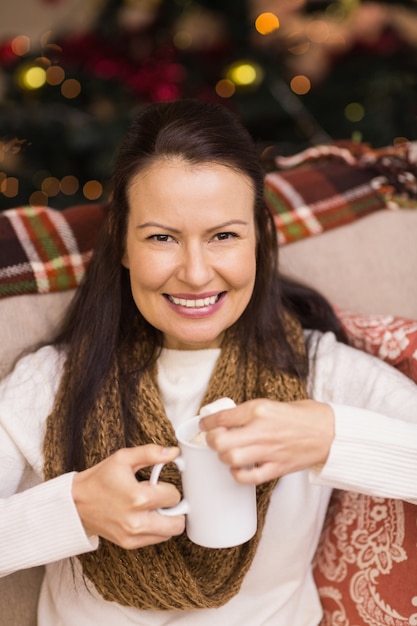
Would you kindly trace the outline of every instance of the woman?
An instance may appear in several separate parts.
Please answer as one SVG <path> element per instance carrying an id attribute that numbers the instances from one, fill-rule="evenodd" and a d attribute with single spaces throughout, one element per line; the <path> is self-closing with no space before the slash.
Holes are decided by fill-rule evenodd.
<path id="1" fill-rule="evenodd" d="M 413 383 L 385 364 L 336 340 L 339 328 L 327 304 L 314 293 L 290 284 L 278 275 L 275 227 L 263 200 L 263 172 L 249 135 L 229 112 L 219 106 L 187 101 L 150 106 L 137 117 L 121 146 L 114 172 L 114 190 L 107 219 L 83 284 L 55 343 L 23 359 L 0 387 L 1 451 L 1 533 L 0 570 L 3 574 L 39 563 L 48 564 L 39 605 L 39 626 L 83 624 L 206 625 L 218 620 L 229 625 L 317 625 L 321 618 L 320 602 L 310 572 L 332 486 L 417 501 L 416 426 L 417 389 Z M 257 484 L 258 530 L 254 538 L 242 546 L 214 551 L 192 544 L 184 534 L 184 516 L 165 517 L 155 509 L 174 505 L 180 498 L 178 475 L 170 469 L 156 486 L 148 483 L 151 466 L 177 457 L 174 426 L 198 413 L 201 406 L 226 395 L 239 406 L 202 419 L 208 441 L 239 482 Z"/>

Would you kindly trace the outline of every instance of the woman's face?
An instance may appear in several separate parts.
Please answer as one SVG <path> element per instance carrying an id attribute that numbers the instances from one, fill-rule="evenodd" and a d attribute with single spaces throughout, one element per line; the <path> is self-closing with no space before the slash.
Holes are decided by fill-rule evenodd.
<path id="1" fill-rule="evenodd" d="M 133 178 L 128 191 L 129 211 L 126 245 L 123 264 L 130 272 L 131 289 L 137 307 L 148 322 L 163 333 L 165 347 L 176 349 L 197 349 L 219 347 L 225 331 L 241 316 L 251 297 L 254 285 L 256 269 L 256 239 L 254 217 L 254 186 L 248 177 L 225 166 L 214 163 L 191 165 L 178 158 L 160 160 Z"/>

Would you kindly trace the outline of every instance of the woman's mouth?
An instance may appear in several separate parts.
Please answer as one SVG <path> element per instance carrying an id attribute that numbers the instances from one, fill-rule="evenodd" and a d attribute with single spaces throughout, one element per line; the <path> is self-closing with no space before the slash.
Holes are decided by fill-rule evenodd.
<path id="1" fill-rule="evenodd" d="M 217 303 L 224 292 L 219 293 L 219 294 L 206 297 L 192 299 L 188 298 L 175 297 L 168 294 L 163 294 L 169 301 L 175 305 L 183 307 L 197 309 L 215 305 Z"/>

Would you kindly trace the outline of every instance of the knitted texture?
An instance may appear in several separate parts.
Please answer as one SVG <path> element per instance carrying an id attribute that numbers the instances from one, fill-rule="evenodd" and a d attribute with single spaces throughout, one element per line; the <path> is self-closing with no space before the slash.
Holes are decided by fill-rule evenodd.
<path id="1" fill-rule="evenodd" d="M 261 485 L 257 489 L 258 528 L 254 537 L 243 545 L 222 549 L 210 549 L 193 544 L 184 533 L 163 543 L 128 551 L 102 538 L 98 550 L 79 556 L 85 576 L 93 582 L 99 593 L 107 600 L 140 609 L 177 610 L 220 607 L 237 594 L 254 557 L 262 532 L 271 495 L 277 480 Z M 288 401 L 306 398 L 305 382 L 294 376 L 282 373 L 274 374 L 252 355 L 245 355 L 243 368 L 239 347 L 228 332 L 202 405 L 225 396 L 232 398 L 236 404 L 255 398 L 266 398 Z M 127 363 L 140 363 L 144 348 L 140 343 L 130 349 L 114 367 L 93 410 L 88 417 L 84 432 L 87 467 L 91 467 L 125 445 L 123 421 L 118 380 Z M 133 401 L 132 414 L 137 416 L 133 436 L 135 445 L 153 443 L 169 446 L 177 444 L 173 427 L 166 415 L 156 384 L 156 368 L 142 374 Z M 63 378 L 53 411 L 48 419 L 44 450 L 46 480 L 64 472 L 62 403 L 71 375 L 67 370 Z M 163 469 L 162 480 L 173 483 L 181 491 L 180 473 L 172 463 Z M 298 352 L 305 350 L 302 333 L 297 324 L 291 322 L 292 344 Z M 139 471 L 139 480 L 149 480 L 150 468 Z"/>

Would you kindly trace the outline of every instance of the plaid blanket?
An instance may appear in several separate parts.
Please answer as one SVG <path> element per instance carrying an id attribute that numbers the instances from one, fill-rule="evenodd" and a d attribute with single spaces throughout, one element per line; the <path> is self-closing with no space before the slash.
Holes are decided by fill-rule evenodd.
<path id="1" fill-rule="evenodd" d="M 66 290 L 76 287 L 82 279 L 96 241 L 99 228 L 104 216 L 104 208 L 99 205 L 84 205 L 72 207 L 61 212 L 47 207 L 22 207 L 5 211 L 0 214 L 0 298 L 18 294 L 43 293 Z"/>
<path id="2" fill-rule="evenodd" d="M 384 208 L 416 207 L 417 201 L 417 174 L 415 144 L 405 144 L 395 147 L 373 150 L 365 144 L 356 144 L 352 142 L 341 142 L 337 144 L 311 148 L 291 157 L 276 157 L 275 169 L 265 176 L 265 199 L 273 214 L 281 246 L 348 223 Z"/>
<path id="3" fill-rule="evenodd" d="M 265 181 L 265 198 L 274 215 L 274 219 L 278 233 L 278 240 L 281 245 L 302 239 L 348 223 L 375 211 L 387 207 L 384 198 L 373 189 L 365 172 L 360 170 L 352 171 L 347 178 L 345 164 L 331 163 L 314 167 L 304 166 L 286 173 L 274 172 L 267 174 Z M 303 185 L 299 186 L 302 179 Z"/>
<path id="4" fill-rule="evenodd" d="M 346 224 L 377 210 L 401 206 L 401 203 L 416 206 L 417 191 L 415 165 L 416 159 L 410 157 L 408 147 L 391 148 L 375 151 L 362 144 L 349 144 L 345 146 L 323 146 L 311 149 L 289 158 L 276 158 L 274 171 L 267 174 L 265 180 L 265 199 L 274 215 L 280 244 L 287 244 Z M 82 279 L 89 261 L 106 209 L 100 205 L 81 205 L 59 211 L 46 207 L 21 207 L 0 212 L 0 298 L 19 294 L 42 293 L 66 290 L 76 287 Z"/>

